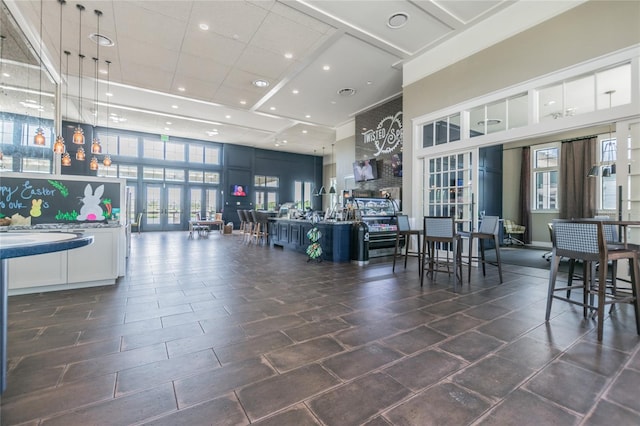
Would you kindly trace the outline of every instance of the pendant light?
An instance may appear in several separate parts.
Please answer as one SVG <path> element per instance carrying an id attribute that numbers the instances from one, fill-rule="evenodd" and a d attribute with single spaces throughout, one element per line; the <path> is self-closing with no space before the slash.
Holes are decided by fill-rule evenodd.
<path id="1" fill-rule="evenodd" d="M 106 126 L 107 152 L 103 160 L 103 165 L 107 167 L 111 166 L 112 162 L 111 158 L 108 151 L 109 145 L 109 110 L 110 102 L 109 104 L 110 88 L 110 67 L 111 61 L 106 60 L 107 68 L 107 91 L 106 114 Z"/>
<path id="2" fill-rule="evenodd" d="M 334 147 L 335 143 L 333 143 L 332 146 L 331 160 L 332 164 L 332 168 L 336 168 L 334 162 Z M 329 191 L 329 194 L 334 194 L 336 193 L 336 189 L 332 181 L 332 184 Z"/>
<path id="3" fill-rule="evenodd" d="M 79 59 L 78 66 L 78 98 L 79 96 L 78 105 L 78 124 L 74 132 L 72 140 L 74 144 L 80 145 L 84 145 L 85 139 L 83 131 L 80 126 L 80 122 L 82 119 L 82 78 L 83 74 L 82 69 L 83 61 L 85 56 L 82 53 L 81 43 L 82 37 L 82 13 L 85 9 L 84 5 L 78 4 L 76 6 L 79 11 L 79 33 L 78 40 L 79 44 L 78 55 Z M 80 160 L 84 158 L 84 148 L 80 157 L 76 153 L 76 159 Z"/>
<path id="4" fill-rule="evenodd" d="M 316 151 L 314 148 L 313 165 L 313 176 L 312 178 L 314 183 L 312 192 L 312 196 L 318 196 L 318 193 L 317 188 L 315 183 L 316 181 Z"/>
<path id="5" fill-rule="evenodd" d="M 93 156 L 90 162 L 89 167 L 90 170 L 94 171 L 98 170 L 98 162 L 96 156 Z"/>
<path id="6" fill-rule="evenodd" d="M 44 146 L 46 143 L 46 139 L 43 132 L 42 125 L 42 111 L 43 107 L 42 102 L 42 76 L 43 72 L 42 65 L 43 61 L 42 57 L 43 19 L 43 0 L 40 0 L 40 22 L 39 31 L 40 35 L 39 46 L 39 61 L 40 65 L 39 82 L 39 102 L 38 109 L 39 113 L 38 126 L 36 133 L 34 137 L 34 144 L 38 146 Z"/>
<path id="7" fill-rule="evenodd" d="M 95 100 L 94 105 L 95 105 L 94 118 L 93 139 L 91 149 L 92 154 L 100 154 L 102 151 L 99 139 L 97 133 L 97 128 L 99 108 L 98 103 L 98 70 L 99 52 L 100 44 L 99 39 L 96 45 L 96 57 L 93 58 L 94 62 L 94 74 L 95 85 L 94 96 Z M 103 13 L 101 11 L 96 9 L 94 12 L 97 18 L 97 34 L 100 34 L 100 17 Z M 96 160 L 96 168 L 97 166 L 97 158 Z M 91 169 L 96 171 L 97 169 Z"/>
<path id="8" fill-rule="evenodd" d="M 322 185 L 319 191 L 318 190 L 318 195 L 325 195 L 326 193 L 326 191 L 324 186 L 322 183 Z M 323 147 L 322 164 L 322 175 L 324 178 L 324 155 L 325 147 Z"/>
<path id="9" fill-rule="evenodd" d="M 60 80 L 60 84 L 62 84 L 62 27 L 62 13 L 63 7 L 66 2 L 65 0 L 58 0 L 60 5 L 59 22 L 60 26 L 59 37 L 59 60 Z M 60 131 L 56 138 L 55 142 L 53 146 L 53 150 L 54 154 L 63 154 L 66 149 L 64 140 L 62 136 L 62 123 L 60 123 Z M 67 62 L 67 71 L 68 69 L 68 60 Z"/>
<path id="10" fill-rule="evenodd" d="M 70 51 L 65 50 L 64 52 L 66 56 L 66 73 L 67 79 L 65 101 L 65 114 L 68 118 L 68 105 L 69 99 L 68 88 L 69 66 L 69 61 Z M 64 166 L 71 166 L 71 159 L 70 155 L 66 150 L 66 146 L 61 136 L 58 136 L 63 145 L 63 152 L 64 154 L 61 160 L 61 164 Z"/>

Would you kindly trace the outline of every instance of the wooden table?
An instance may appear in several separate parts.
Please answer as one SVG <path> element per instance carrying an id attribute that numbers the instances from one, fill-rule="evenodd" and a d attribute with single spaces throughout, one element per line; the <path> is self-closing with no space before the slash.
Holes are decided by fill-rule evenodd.
<path id="1" fill-rule="evenodd" d="M 210 219 L 212 220 L 195 220 L 189 221 L 189 238 L 193 238 L 193 232 L 196 231 L 201 235 L 200 232 L 208 232 L 211 226 L 217 226 L 220 233 L 224 232 L 223 231 L 224 221 L 222 220 L 216 220 Z"/>

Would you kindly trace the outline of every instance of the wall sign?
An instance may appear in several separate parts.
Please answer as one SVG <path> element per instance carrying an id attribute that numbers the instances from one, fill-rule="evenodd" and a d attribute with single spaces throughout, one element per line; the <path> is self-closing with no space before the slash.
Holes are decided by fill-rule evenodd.
<path id="1" fill-rule="evenodd" d="M 92 181 L 59 179 L 59 176 L 50 175 L 50 178 L 13 177 L 2 176 L 0 182 L 0 217 L 13 217 L 21 222 L 25 220 L 32 225 L 47 223 L 91 222 L 99 222 L 112 218 L 113 208 L 120 209 L 120 184 L 107 182 L 101 179 Z"/>
<path id="2" fill-rule="evenodd" d="M 402 110 L 393 115 L 388 116 L 379 121 L 375 129 L 370 129 L 362 133 L 364 144 L 374 143 L 376 150 L 373 155 L 378 156 L 382 154 L 388 154 L 394 152 L 402 143 L 403 138 L 402 133 L 403 129 L 402 118 Z"/>

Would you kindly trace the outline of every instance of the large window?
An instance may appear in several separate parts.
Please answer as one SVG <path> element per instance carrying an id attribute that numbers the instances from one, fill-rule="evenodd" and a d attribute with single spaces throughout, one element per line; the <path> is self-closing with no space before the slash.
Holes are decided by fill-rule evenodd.
<path id="1" fill-rule="evenodd" d="M 554 210 L 558 208 L 558 183 L 559 155 L 560 151 L 558 145 L 547 145 L 533 150 L 533 165 L 532 169 L 534 186 L 534 204 L 533 206 L 535 210 Z"/>
<path id="2" fill-rule="evenodd" d="M 600 209 L 605 210 L 616 210 L 617 207 L 616 202 L 617 191 L 616 182 L 616 170 L 617 146 L 616 139 L 607 137 L 607 138 L 600 140 L 600 146 L 599 155 L 602 166 L 603 164 L 599 187 L 600 191 Z"/>
<path id="3" fill-rule="evenodd" d="M 279 177 L 255 175 L 254 180 L 255 206 L 256 210 L 275 210 L 277 203 L 277 191 L 279 187 Z"/>
<path id="4" fill-rule="evenodd" d="M 312 185 L 310 182 L 294 181 L 294 201 L 298 209 L 306 209 L 307 207 L 311 207 Z"/>

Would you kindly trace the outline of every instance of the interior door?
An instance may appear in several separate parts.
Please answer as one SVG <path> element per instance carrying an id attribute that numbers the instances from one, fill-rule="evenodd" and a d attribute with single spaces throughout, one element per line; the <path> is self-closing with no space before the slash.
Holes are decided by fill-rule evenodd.
<path id="1" fill-rule="evenodd" d="M 145 199 L 143 220 L 144 222 L 143 229 L 147 231 L 166 231 L 186 229 L 184 215 L 184 199 L 183 194 L 184 190 L 182 185 L 160 184 L 147 183 L 145 186 Z"/>

